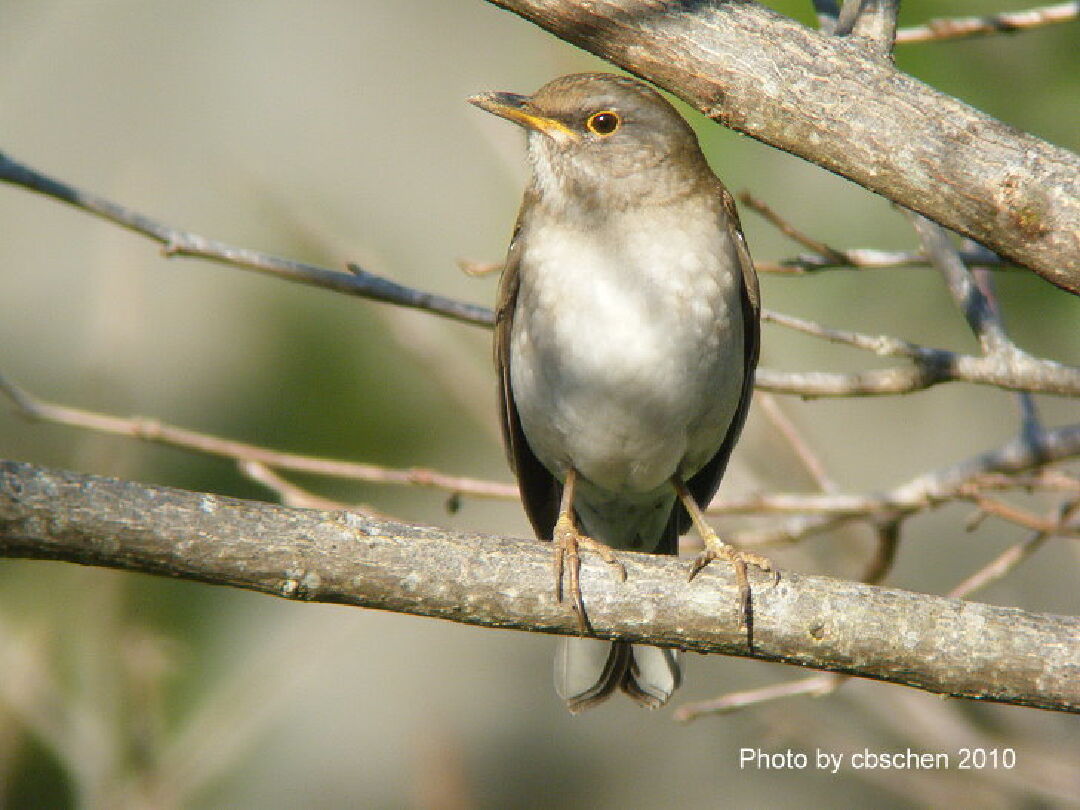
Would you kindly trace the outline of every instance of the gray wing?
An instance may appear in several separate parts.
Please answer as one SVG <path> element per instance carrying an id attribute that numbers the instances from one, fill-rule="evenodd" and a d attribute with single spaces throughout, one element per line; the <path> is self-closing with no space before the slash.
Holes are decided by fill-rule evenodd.
<path id="1" fill-rule="evenodd" d="M 745 422 L 753 392 L 754 375 L 758 360 L 760 341 L 760 294 L 757 276 L 742 231 L 736 207 L 730 194 L 721 186 L 719 191 L 729 234 L 735 244 L 742 272 L 742 291 L 741 300 L 745 334 L 744 348 L 743 384 L 739 404 L 727 433 L 718 451 L 706 465 L 687 482 L 687 486 L 697 503 L 704 509 L 717 491 L 732 452 Z M 680 506 L 673 518 L 678 533 L 688 530 L 690 524 L 689 515 Z M 677 544 L 677 533 L 673 542 Z"/>
<path id="2" fill-rule="evenodd" d="M 498 382 L 498 401 L 503 440 L 510 465 L 516 476 L 523 505 L 537 536 L 550 541 L 558 514 L 562 488 L 560 483 L 544 466 L 532 451 L 524 434 L 512 392 L 510 373 L 510 338 L 520 282 L 519 266 L 521 253 L 519 238 L 522 227 L 522 216 L 535 192 L 530 188 L 526 193 L 502 274 L 497 297 L 494 350 Z"/>

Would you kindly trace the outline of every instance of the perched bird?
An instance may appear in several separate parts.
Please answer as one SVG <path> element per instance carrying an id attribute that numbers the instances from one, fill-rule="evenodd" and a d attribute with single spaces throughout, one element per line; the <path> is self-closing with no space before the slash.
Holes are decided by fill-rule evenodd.
<path id="1" fill-rule="evenodd" d="M 501 280 L 496 313 L 495 351 L 503 434 L 527 514 L 539 538 L 555 541 L 556 591 L 561 600 L 565 562 L 568 592 L 583 635 L 589 631 L 579 583 L 580 549 L 593 549 L 625 576 L 612 548 L 676 555 L 679 534 L 694 523 L 706 548 L 691 569 L 690 578 L 712 559 L 725 558 L 735 566 L 742 595 L 741 622 L 749 606 L 747 563 L 772 571 L 766 558 L 727 546 L 706 523 L 701 511 L 716 491 L 748 411 L 759 344 L 758 284 L 730 194 L 710 170 L 690 126 L 661 95 L 636 79 L 590 72 L 554 79 L 530 97 L 496 91 L 469 98 L 471 104 L 525 127 L 531 172 Z M 572 713 L 593 706 L 620 688 L 644 706 L 661 707 L 680 683 L 681 672 L 673 650 L 580 638 L 563 638 L 556 660 L 555 687 Z"/>

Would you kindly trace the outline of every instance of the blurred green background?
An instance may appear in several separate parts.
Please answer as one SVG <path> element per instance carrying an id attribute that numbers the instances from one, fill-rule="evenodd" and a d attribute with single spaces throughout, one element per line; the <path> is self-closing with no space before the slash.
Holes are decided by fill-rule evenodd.
<path id="1" fill-rule="evenodd" d="M 898 687 L 856 682 L 824 700 L 796 699 L 683 726 L 618 699 L 583 717 L 569 718 L 551 690 L 551 639 L 336 607 L 304 605 L 206 586 L 57 564 L 5 561 L 0 563 L 0 807 L 527 807 L 916 806 L 1049 807 L 1080 795 L 1080 726 L 1072 716 L 938 699 Z M 559 73 L 605 68 L 594 58 L 483 2 L 156 0 L 0 0 L 0 147 L 18 160 L 187 230 L 284 256 L 340 268 L 348 260 L 409 285 L 490 305 L 496 280 L 466 278 L 454 260 L 500 261 L 526 176 L 521 133 L 463 102 L 482 89 L 530 92 Z M 488 333 L 435 318 L 189 260 L 165 260 L 153 244 L 46 198 L 0 186 L 0 369 L 41 397 L 108 413 L 133 414 L 285 450 L 510 481 L 498 440 Z M 1016 433 L 1016 398 L 995 390 L 953 384 L 904 398 L 783 403 L 845 492 L 883 488 L 1002 443 Z M 1009 36 L 901 48 L 901 68 L 1015 126 L 1074 150 L 1080 142 L 1077 23 Z M 838 247 L 915 247 L 906 222 L 880 197 L 694 115 L 710 160 L 733 191 L 749 189 L 810 234 Z M 827 323 L 972 352 L 976 345 L 932 270 L 917 269 L 763 279 L 765 306 Z M 20 419 L 0 406 L 0 457 L 251 498 L 273 497 L 226 462 Z M 967 535 L 962 507 L 911 520 L 890 584 L 928 592 L 944 592 L 1024 533 L 991 520 Z M 1017 768 L 996 772 L 740 771 L 738 749 L 954 751 L 965 744 L 1016 748 Z M 419 522 L 526 536 L 529 529 L 518 505 L 466 500 L 454 515 L 437 492 L 298 478 L 315 491 Z M 999 274 L 999 293 L 1012 334 L 1029 351 L 1080 365 L 1080 304 L 1028 273 Z M 1080 613 L 1077 547 L 1058 540 L 979 599 L 1036 610 Z M 766 420 L 754 413 L 723 491 L 799 490 L 810 484 Z M 799 670 L 734 659 L 692 657 L 677 703 L 803 676 Z M 868 558 L 871 538 L 857 529 L 771 553 L 781 566 L 851 577 Z M 875 360 L 768 327 L 762 364 L 780 369 L 854 369 Z M 1015 3 L 906 1 L 900 23 L 1016 8 Z M 799 250 L 750 213 L 743 220 L 755 257 L 773 262 Z M 1040 400 L 1047 424 L 1077 420 L 1076 401 Z M 772 7 L 812 25 L 810 2 L 775 2 Z"/>

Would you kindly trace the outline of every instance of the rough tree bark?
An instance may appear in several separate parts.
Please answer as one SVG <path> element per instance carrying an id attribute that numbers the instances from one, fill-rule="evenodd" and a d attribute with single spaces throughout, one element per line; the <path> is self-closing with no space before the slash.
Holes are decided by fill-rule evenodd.
<path id="1" fill-rule="evenodd" d="M 999 121 L 896 70 L 890 59 L 865 38 L 825 36 L 747 0 L 707 3 L 677 0 L 488 0 L 539 25 L 555 35 L 667 89 L 720 123 L 822 166 L 962 234 L 1031 269 L 1061 288 L 1080 294 L 1080 157 Z"/>
<path id="2" fill-rule="evenodd" d="M 553 598 L 551 546 L 533 541 L 460 533 L 367 518 L 354 513 L 306 510 L 39 468 L 25 463 L 0 462 L 0 556 L 58 560 L 171 576 L 249 589 L 292 599 L 356 605 L 491 627 L 564 634 L 576 634 L 575 616 Z M 754 577 L 752 648 L 736 626 L 737 590 L 731 570 L 715 563 L 689 584 L 685 562 L 644 554 L 622 553 L 629 581 L 617 583 L 601 561 L 586 559 L 583 571 L 586 603 L 595 635 L 674 646 L 698 652 L 738 655 L 858 675 L 950 695 L 1080 713 L 1080 620 L 785 572 L 778 585 L 763 577 Z"/>

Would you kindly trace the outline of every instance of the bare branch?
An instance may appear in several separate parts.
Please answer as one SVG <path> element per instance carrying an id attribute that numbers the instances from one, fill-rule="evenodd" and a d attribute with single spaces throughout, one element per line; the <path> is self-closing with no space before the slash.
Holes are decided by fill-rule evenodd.
<path id="1" fill-rule="evenodd" d="M 933 362 L 921 361 L 912 366 L 870 370 L 851 373 L 829 372 L 782 372 L 759 367 L 755 379 L 756 389 L 776 393 L 796 395 L 806 398 L 894 395 L 917 392 L 945 382 L 962 380 L 971 383 L 997 386 L 1012 390 L 1028 390 L 1068 396 L 1077 395 L 1076 370 L 1047 360 L 1040 360 L 1038 369 L 1021 364 L 1016 367 L 1003 366 L 998 358 L 978 358 L 944 352 L 942 356 L 952 355 L 956 361 L 956 366 L 943 365 Z"/>
<path id="2" fill-rule="evenodd" d="M 1006 335 L 999 316 L 987 295 L 983 292 L 951 243 L 947 232 L 937 224 L 907 210 L 906 213 L 920 239 L 924 252 L 943 275 L 950 293 L 978 339 L 985 355 L 1008 351 L 1016 348 Z"/>
<path id="3" fill-rule="evenodd" d="M 0 556 L 78 562 L 254 590 L 291 599 L 346 604 L 440 618 L 474 625 L 574 635 L 579 625 L 571 610 L 555 601 L 551 586 L 551 547 L 538 542 L 460 533 L 369 518 L 350 513 L 304 510 L 39 468 L 24 463 L 4 462 L 0 464 Z M 689 584 L 684 562 L 659 556 L 623 552 L 629 582 L 617 583 L 591 558 L 584 563 L 583 578 L 591 623 L 598 636 L 795 664 L 899 683 L 945 694 L 1080 713 L 1080 618 L 1036 613 L 790 573 L 773 587 L 760 577 L 754 588 L 755 642 L 751 650 L 737 626 L 735 576 L 726 568 L 714 565 Z"/>
<path id="4" fill-rule="evenodd" d="M 1030 492 L 1039 491 L 1061 493 L 1080 497 L 1080 479 L 1075 478 L 1060 470 L 1048 469 L 1042 469 L 1032 474 L 989 474 L 977 476 L 970 483 L 982 491 L 997 489 L 1012 489 Z M 1038 442 L 1038 438 L 1028 440 L 1034 447 Z"/>
<path id="5" fill-rule="evenodd" d="M 995 474 L 1012 474 L 1023 473 L 1049 463 L 1080 456 L 1080 424 L 1044 430 L 1036 439 L 1023 434 L 1004 445 L 935 471 L 926 472 L 886 492 L 872 495 L 828 494 L 767 494 L 713 502 L 710 511 L 718 514 L 768 511 L 803 515 L 772 528 L 732 533 L 732 539 L 742 545 L 778 544 L 795 542 L 810 534 L 826 530 L 855 519 L 893 519 L 934 507 L 948 501 L 969 495 L 974 485 Z M 1021 479 L 1016 482 L 1017 487 L 1027 485 L 1027 481 Z M 991 485 L 1004 483 L 991 477 Z"/>
<path id="6" fill-rule="evenodd" d="M 1061 519 L 1047 519 L 1039 517 L 1017 507 L 999 500 L 991 498 L 981 493 L 971 491 L 966 487 L 961 490 L 961 496 L 969 498 L 976 504 L 981 512 L 987 515 L 992 515 L 1017 525 L 1031 529 L 1048 537 L 1057 536 L 1073 536 L 1080 537 L 1080 523 L 1074 526 Z"/>
<path id="7" fill-rule="evenodd" d="M 824 327 L 812 321 L 763 309 L 761 316 L 763 321 L 780 325 L 831 341 L 870 351 L 880 356 L 908 357 L 914 361 L 914 367 L 851 373 L 795 372 L 781 373 L 759 368 L 756 384 L 759 389 L 781 393 L 792 393 L 804 396 L 832 396 L 875 395 L 908 393 L 950 380 L 992 385 L 1015 391 L 1046 393 L 1068 396 L 1080 396 L 1080 369 L 1033 356 L 1016 347 L 1007 337 L 996 315 L 980 314 L 976 325 L 983 343 L 992 349 L 984 357 L 978 357 L 925 347 L 891 336 L 866 334 Z M 980 312 L 989 304 L 980 292 Z"/>
<path id="8" fill-rule="evenodd" d="M 931 263 L 921 252 L 907 251 L 892 251 L 864 248 L 854 248 L 836 251 L 836 255 L 816 253 L 800 254 L 793 258 L 777 262 L 754 261 L 759 272 L 789 275 L 805 275 L 833 269 L 871 269 L 905 267 L 925 267 Z M 977 243 L 973 249 L 961 251 L 961 258 L 967 263 L 1010 269 L 1016 267 Z"/>
<path id="9" fill-rule="evenodd" d="M 118 417 L 43 401 L 16 385 L 0 372 L 0 394 L 6 394 L 26 418 L 122 436 L 242 462 L 254 463 L 277 469 L 376 483 L 427 487 L 477 497 L 502 498 L 518 498 L 517 489 L 512 485 L 459 476 L 451 476 L 426 468 L 395 469 L 376 465 L 330 459 L 283 452 L 169 425 L 154 419 Z"/>
<path id="10" fill-rule="evenodd" d="M 794 316 L 786 315 L 769 310 L 764 310 L 761 315 L 763 321 L 783 326 L 836 343 L 842 344 L 869 351 L 879 356 L 904 357 L 916 359 L 923 359 L 945 365 L 955 362 L 956 355 L 950 352 L 931 349 L 897 338 L 883 335 L 872 335 L 824 327 L 812 321 Z"/>
<path id="11" fill-rule="evenodd" d="M 715 120 L 846 177 L 1029 268 L 1066 290 L 1080 294 L 1080 157 L 1009 126 L 896 70 L 888 59 L 845 38 L 822 35 L 755 3 L 676 3 L 647 0 L 602 0 L 585 4 L 572 0 L 490 0 L 559 36 L 674 93 Z"/>
<path id="12" fill-rule="evenodd" d="M 277 257 L 246 248 L 233 247 L 222 242 L 177 229 L 120 205 L 47 176 L 13 160 L 0 151 L 0 181 L 11 183 L 62 201 L 163 244 L 165 256 L 200 258 L 342 293 L 424 310 L 467 323 L 486 325 L 492 324 L 492 314 L 487 308 L 457 301 L 435 294 L 416 290 L 367 272 L 354 264 L 349 265 L 350 273 L 329 269 Z"/>
<path id="13" fill-rule="evenodd" d="M 782 217 L 763 201 L 757 198 L 748 191 L 742 191 L 739 196 L 740 202 L 763 217 L 786 236 L 821 256 L 832 265 L 844 265 L 849 264 L 847 256 L 841 251 L 836 250 L 824 243 L 810 237 L 802 232 Z"/>
<path id="14" fill-rule="evenodd" d="M 1070 21 L 1080 16 L 1080 1 L 1066 2 L 1013 12 L 1005 12 L 977 17 L 932 19 L 924 25 L 900 29 L 896 36 L 896 44 L 909 44 L 1001 33 L 1011 33 L 1039 26 Z"/>
<path id="15" fill-rule="evenodd" d="M 720 714 L 727 713 L 774 700 L 790 697 L 807 696 L 820 697 L 830 694 L 847 679 L 844 675 L 822 674 L 803 679 L 788 681 L 744 691 L 728 693 L 719 698 L 687 704 L 679 707 L 674 714 L 674 719 L 681 722 L 689 722 L 705 715 Z"/>
<path id="16" fill-rule="evenodd" d="M 280 503 L 287 506 L 328 510 L 339 510 L 348 508 L 371 517 L 386 518 L 386 515 L 377 514 L 371 509 L 328 499 L 310 492 L 286 480 L 262 462 L 252 461 L 240 461 L 238 467 L 246 477 L 260 484 L 276 494 Z"/>
<path id="17" fill-rule="evenodd" d="M 847 268 L 865 269 L 904 266 L 925 266 L 933 263 L 924 253 L 907 251 L 886 251 L 875 249 L 861 249 L 839 250 L 807 235 L 783 217 L 770 206 L 744 189 L 739 195 L 739 202 L 761 216 L 786 236 L 814 252 L 776 263 L 754 261 L 758 272 L 786 274 L 806 274 L 828 269 Z M 976 242 L 966 240 L 965 250 L 958 255 L 965 263 L 992 266 L 1012 267 L 998 256 Z"/>
<path id="18" fill-rule="evenodd" d="M 1003 578 L 1037 550 L 1052 536 L 1049 532 L 1037 531 L 1028 539 L 1007 549 L 991 562 L 967 578 L 950 591 L 949 595 L 958 598 L 963 598 L 988 585 Z M 1077 514 L 1080 501 L 1075 501 L 1070 504 L 1063 505 L 1057 512 L 1057 522 L 1064 524 L 1070 520 Z"/>
<path id="19" fill-rule="evenodd" d="M 823 463 L 793 422 L 784 411 L 773 395 L 762 391 L 756 398 L 756 403 L 761 409 L 772 424 L 788 443 L 795 455 L 822 492 L 834 492 L 836 488 Z"/>

